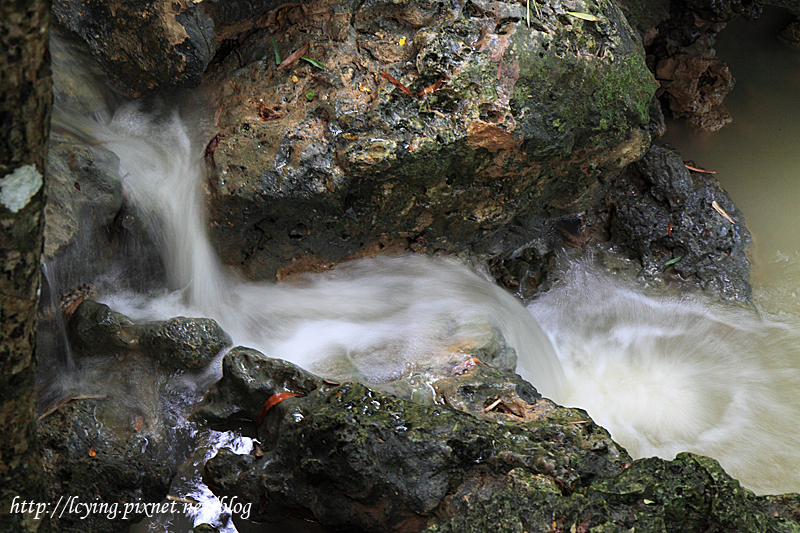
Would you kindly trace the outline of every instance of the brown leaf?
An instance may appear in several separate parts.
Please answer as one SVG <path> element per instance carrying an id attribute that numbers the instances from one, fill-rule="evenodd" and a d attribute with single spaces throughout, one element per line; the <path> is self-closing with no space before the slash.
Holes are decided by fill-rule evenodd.
<path id="1" fill-rule="evenodd" d="M 426 96 L 432 93 L 436 90 L 443 84 L 444 78 L 439 78 L 435 83 L 425 88 L 418 92 L 416 96 L 419 97 Z"/>
<path id="2" fill-rule="evenodd" d="M 415 97 L 413 93 L 403 84 L 392 76 L 385 72 L 381 72 L 380 75 L 396 86 L 399 89 L 403 92 L 412 97 Z"/>
<path id="3" fill-rule="evenodd" d="M 276 70 L 281 70 L 285 68 L 298 61 L 309 49 L 309 45 L 306 43 L 301 47 L 283 60 Z"/>
<path id="4" fill-rule="evenodd" d="M 685 164 L 685 167 L 690 170 L 695 172 L 712 174 L 716 174 L 718 172 L 706 170 L 695 167 Z"/>

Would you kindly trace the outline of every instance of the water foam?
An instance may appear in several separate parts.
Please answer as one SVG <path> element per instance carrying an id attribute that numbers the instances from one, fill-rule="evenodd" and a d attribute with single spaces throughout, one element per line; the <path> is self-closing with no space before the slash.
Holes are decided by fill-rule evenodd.
<path id="1" fill-rule="evenodd" d="M 214 317 L 239 343 L 254 347 L 271 356 L 287 359 L 321 374 L 382 383 L 408 374 L 411 367 L 443 364 L 449 346 L 486 331 L 487 326 L 499 329 L 518 354 L 518 371 L 546 395 L 563 404 L 583 407 L 635 456 L 657 455 L 669 458 L 686 449 L 717 458 L 729 472 L 760 493 L 800 490 L 800 471 L 795 448 L 800 439 L 800 369 L 797 352 L 800 341 L 800 323 L 795 316 L 773 316 L 690 297 L 654 296 L 630 283 L 581 263 L 574 266 L 566 280 L 525 310 L 519 302 L 476 271 L 451 260 L 405 257 L 360 260 L 291 285 L 244 282 L 225 272 L 206 237 L 202 188 L 202 124 L 186 123 L 177 112 L 145 113 L 137 103 L 122 106 L 111 119 L 80 122 L 78 129 L 118 155 L 126 196 L 148 215 L 148 226 L 155 230 L 170 275 L 168 292 L 158 298 L 119 294 L 105 296 L 111 306 L 137 319 L 162 318 L 179 314 Z"/>
<path id="2" fill-rule="evenodd" d="M 283 358 L 322 374 L 339 379 L 354 378 L 379 384 L 407 376 L 413 367 L 441 367 L 453 356 L 447 348 L 484 335 L 488 327 L 501 331 L 507 343 L 518 353 L 519 371 L 545 394 L 558 395 L 564 385 L 563 373 L 548 338 L 519 301 L 474 270 L 451 260 L 409 256 L 357 260 L 326 273 L 304 278 L 297 284 L 248 283 L 230 275 L 219 261 L 206 234 L 202 182 L 205 172 L 202 157 L 204 144 L 191 136 L 202 127 L 188 125 L 176 111 L 145 113 L 140 105 L 132 102 L 119 108 L 109 122 L 83 123 L 82 130 L 118 156 L 126 196 L 144 214 L 164 257 L 173 293 L 154 303 L 163 310 L 160 317 L 149 304 L 136 306 L 130 296 L 108 296 L 106 302 L 135 318 L 164 318 L 163 312 L 214 317 L 237 343 L 256 348 L 271 356 Z"/>
<path id="3" fill-rule="evenodd" d="M 582 262 L 572 266 L 566 281 L 530 306 L 530 310 L 550 335 L 563 366 L 569 383 L 563 402 L 583 407 L 636 457 L 655 456 L 670 458 L 684 450 L 715 457 L 728 472 L 758 493 L 795 492 L 800 488 L 800 457 L 797 452 L 800 430 L 795 422 L 800 419 L 800 323 L 798 317 L 763 315 L 750 308 L 710 301 L 698 296 L 681 297 L 650 294 L 640 287 Z"/>

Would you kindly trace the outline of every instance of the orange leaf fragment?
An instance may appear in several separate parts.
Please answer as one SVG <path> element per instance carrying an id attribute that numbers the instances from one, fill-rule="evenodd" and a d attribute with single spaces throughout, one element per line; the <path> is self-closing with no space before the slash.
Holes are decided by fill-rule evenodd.
<path id="1" fill-rule="evenodd" d="M 436 82 L 429 86 L 423 89 L 418 93 L 417 92 L 417 97 L 427 96 L 432 93 L 436 90 L 443 84 L 444 78 L 439 78 Z"/>
<path id="2" fill-rule="evenodd" d="M 403 92 L 412 97 L 415 97 L 413 93 L 403 84 L 392 76 L 385 72 L 380 72 L 381 76 L 393 84 L 399 89 Z"/>
<path id="3" fill-rule="evenodd" d="M 487 365 L 475 357 L 472 357 L 455 366 L 451 371 L 451 375 L 458 375 L 462 374 L 471 368 L 479 364 L 489 368 Z"/>
<path id="4" fill-rule="evenodd" d="M 284 59 L 276 69 L 277 70 L 281 70 L 285 68 L 298 61 L 309 49 L 309 45 L 307 43 Z"/>
<path id="5" fill-rule="evenodd" d="M 263 405 L 258 417 L 258 424 L 260 425 L 268 411 L 274 406 L 290 397 L 301 397 L 305 396 L 304 394 L 292 392 L 285 392 L 279 393 L 273 395 L 265 401 L 264 405 Z"/>

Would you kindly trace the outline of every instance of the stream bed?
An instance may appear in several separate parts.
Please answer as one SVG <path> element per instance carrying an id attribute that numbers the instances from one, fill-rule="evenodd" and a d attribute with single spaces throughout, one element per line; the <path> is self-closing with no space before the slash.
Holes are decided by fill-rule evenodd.
<path id="1" fill-rule="evenodd" d="M 420 389 L 425 390 L 428 369 L 451 364 L 447 347 L 496 329 L 517 350 L 519 373 L 559 404 L 582 407 L 636 458 L 657 455 L 668 459 L 685 450 L 715 457 L 730 474 L 758 493 L 800 492 L 800 425 L 800 324 L 799 212 L 795 207 L 800 196 L 798 135 L 800 131 L 800 55 L 760 36 L 761 49 L 748 41 L 753 29 L 777 25 L 772 14 L 755 23 L 736 22 L 723 32 L 717 51 L 730 65 L 739 82 L 726 102 L 735 122 L 718 133 L 697 135 L 685 131 L 682 124 L 671 122 L 666 140 L 701 167 L 714 170 L 745 215 L 754 238 L 754 309 L 701 296 L 665 294 L 604 265 L 592 255 L 563 254 L 559 261 L 564 280 L 525 307 L 486 278 L 483 273 L 451 262 L 416 259 L 370 260 L 293 285 L 253 284 L 230 275 L 217 259 L 205 234 L 200 181 L 204 122 L 194 117 L 128 104 L 117 108 L 113 116 L 62 120 L 61 127 L 102 144 L 120 157 L 126 198 L 144 212 L 163 253 L 167 279 L 154 290 L 113 290 L 114 286 L 135 287 L 127 272 L 98 275 L 99 300 L 136 320 L 165 319 L 177 315 L 214 317 L 235 340 L 336 379 L 354 378 L 379 385 L 407 373 L 420 372 Z M 172 531 L 211 521 L 226 531 L 247 531 L 246 521 L 235 525 L 198 477 L 202 462 L 222 445 L 249 454 L 252 440 L 223 432 L 198 432 L 185 425 L 186 408 L 220 372 L 219 357 L 208 371 L 195 375 L 165 376 L 157 373 L 147 386 L 147 369 L 120 376 L 120 367 L 102 361 L 76 366 L 69 354 L 60 354 L 44 396 L 131 392 L 129 403 L 162 426 L 160 437 L 199 451 L 180 450 L 186 460 L 172 486 L 175 497 L 206 502 L 202 509 L 190 516 L 158 517 L 134 526 L 133 531 Z M 296 523 L 286 526 L 308 531 L 311 526 Z"/>

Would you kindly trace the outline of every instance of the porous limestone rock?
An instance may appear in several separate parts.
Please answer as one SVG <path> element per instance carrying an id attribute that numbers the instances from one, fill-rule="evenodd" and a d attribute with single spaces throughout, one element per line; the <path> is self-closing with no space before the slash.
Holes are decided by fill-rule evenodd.
<path id="1" fill-rule="evenodd" d="M 409 248 L 419 251 L 468 252 L 485 260 L 509 252 L 532 236 L 523 225 L 527 214 L 549 215 L 580 212 L 603 194 L 602 182 L 639 157 L 649 142 L 648 113 L 656 82 L 645 66 L 641 44 L 614 3 L 608 0 L 536 4 L 529 16 L 522 2 L 477 1 L 460 4 L 373 1 L 356 4 L 331 0 L 285 6 L 271 13 L 264 27 L 244 36 L 219 64 L 209 68 L 208 82 L 219 86 L 218 134 L 210 141 L 206 156 L 215 169 L 208 183 L 211 235 L 224 261 L 236 265 L 253 278 L 278 278 L 294 269 L 324 267 L 343 258 Z M 276 52 L 283 60 L 297 51 L 320 64 L 300 60 L 278 70 Z"/>

